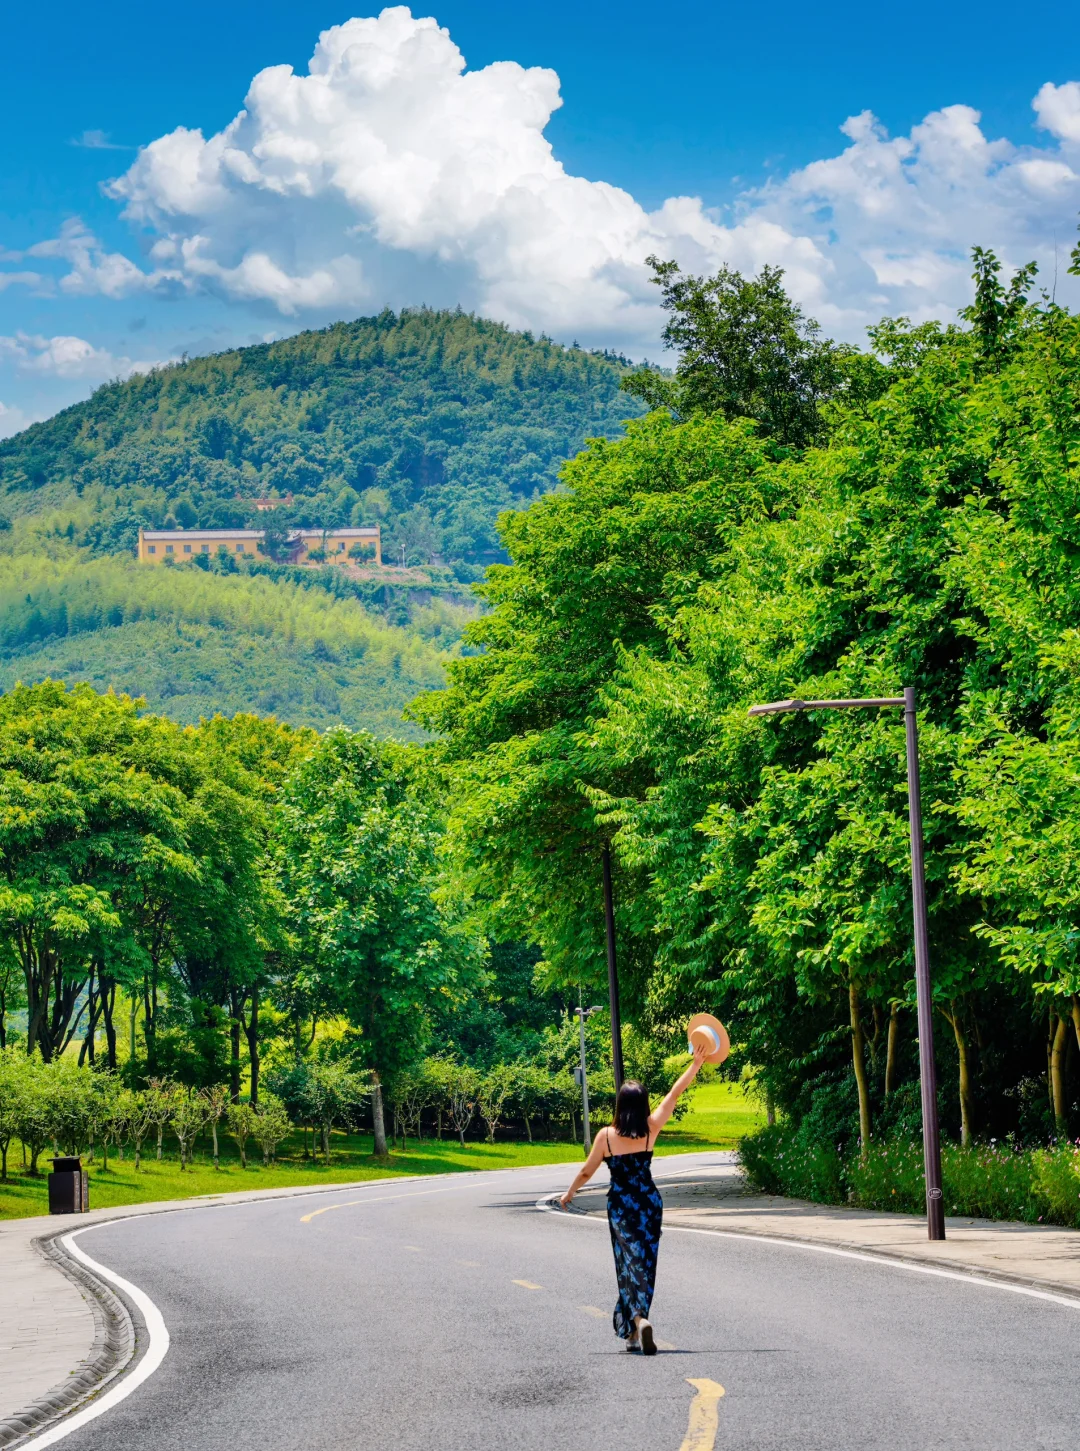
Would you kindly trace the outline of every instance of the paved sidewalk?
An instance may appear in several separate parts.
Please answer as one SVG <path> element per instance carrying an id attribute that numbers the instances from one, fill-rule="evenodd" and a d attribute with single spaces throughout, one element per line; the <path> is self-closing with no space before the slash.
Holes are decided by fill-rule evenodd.
<path id="1" fill-rule="evenodd" d="M 675 1226 L 806 1241 L 964 1271 L 1080 1298 L 1080 1232 L 1057 1227 L 947 1217 L 945 1242 L 929 1242 L 923 1217 L 825 1206 L 808 1202 L 747 1193 L 734 1162 L 662 1183 L 666 1223 Z M 598 1214 L 604 1212 L 587 1190 L 579 1198 L 580 1206 Z M 671 1173 L 671 1158 L 653 1163 L 658 1180 Z"/>

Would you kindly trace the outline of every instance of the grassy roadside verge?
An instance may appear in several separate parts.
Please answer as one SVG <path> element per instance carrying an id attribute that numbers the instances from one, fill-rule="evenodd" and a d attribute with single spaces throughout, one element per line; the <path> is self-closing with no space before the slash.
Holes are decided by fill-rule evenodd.
<path id="1" fill-rule="evenodd" d="M 192 1168 L 182 1172 L 172 1154 L 157 1162 L 152 1151 L 136 1174 L 129 1149 L 121 1161 L 111 1152 L 108 1170 L 103 1170 L 99 1159 L 89 1166 L 91 1207 L 96 1209 L 206 1195 L 356 1181 L 376 1178 L 503 1169 L 580 1160 L 583 1147 L 572 1142 L 466 1142 L 464 1149 L 455 1141 L 409 1140 L 405 1150 L 395 1149 L 386 1161 L 372 1158 L 370 1136 L 333 1134 L 331 1166 L 305 1159 L 301 1135 L 295 1134 L 281 1146 L 276 1164 L 266 1168 L 249 1154 L 248 1169 L 242 1169 L 232 1143 L 222 1134 L 220 1169 L 213 1169 L 208 1144 L 200 1141 Z M 736 1085 L 716 1083 L 702 1086 L 695 1095 L 690 1113 L 663 1134 L 658 1151 L 661 1155 L 736 1147 L 741 1137 L 759 1127 L 764 1117 Z M 35 1178 L 15 1172 L 21 1159 L 14 1145 L 9 1158 L 9 1183 L 0 1184 L 0 1218 L 15 1218 L 48 1213 L 46 1175 Z"/>

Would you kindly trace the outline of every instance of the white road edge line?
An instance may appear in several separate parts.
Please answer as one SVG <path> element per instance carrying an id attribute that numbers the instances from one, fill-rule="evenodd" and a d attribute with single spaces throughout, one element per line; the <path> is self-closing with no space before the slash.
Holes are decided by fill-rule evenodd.
<path id="1" fill-rule="evenodd" d="M 144 1291 L 90 1257 L 74 1243 L 74 1236 L 96 1226 L 87 1226 L 62 1237 L 63 1246 L 76 1259 L 94 1273 L 120 1290 L 136 1305 L 143 1317 L 149 1337 L 149 1346 L 133 1370 L 111 1389 L 85 1407 L 22 1445 L 19 1451 L 35 1451 L 52 1445 L 123 1401 L 158 1369 L 169 1349 L 170 1337 L 161 1312 Z"/>
<path id="2" fill-rule="evenodd" d="M 1009 1292 L 1052 1302 L 1080 1311 L 1080 1299 L 1020 1285 L 970 1272 L 939 1268 L 863 1251 L 848 1250 L 804 1240 L 733 1231 L 727 1231 L 666 1224 L 663 1232 L 699 1234 L 742 1241 L 763 1242 L 783 1248 L 807 1251 L 868 1262 L 891 1268 Z M 606 1222 L 583 1211 L 567 1214 L 555 1206 L 559 1195 L 555 1194 L 538 1199 L 535 1208 L 545 1212 L 602 1225 Z"/>

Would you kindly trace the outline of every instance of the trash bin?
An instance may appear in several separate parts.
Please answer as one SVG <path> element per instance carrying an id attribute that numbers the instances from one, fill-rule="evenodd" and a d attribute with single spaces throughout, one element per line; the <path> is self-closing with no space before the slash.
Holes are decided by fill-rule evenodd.
<path id="1" fill-rule="evenodd" d="M 87 1171 L 82 1168 L 80 1156 L 53 1157 L 53 1171 L 48 1175 L 49 1205 L 49 1214 L 62 1214 L 82 1212 L 89 1209 L 88 1178 Z"/>

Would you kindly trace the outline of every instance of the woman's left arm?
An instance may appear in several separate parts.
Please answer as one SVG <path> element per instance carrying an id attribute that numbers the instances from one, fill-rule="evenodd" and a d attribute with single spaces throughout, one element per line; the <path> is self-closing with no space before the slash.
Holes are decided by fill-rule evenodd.
<path id="1" fill-rule="evenodd" d="M 560 1203 L 563 1208 L 568 1208 L 573 1197 L 593 1175 L 598 1167 L 603 1157 L 603 1137 L 608 1133 L 606 1128 L 601 1130 L 594 1141 L 589 1155 L 568 1189 L 560 1199 Z"/>

